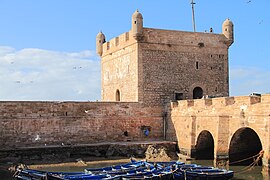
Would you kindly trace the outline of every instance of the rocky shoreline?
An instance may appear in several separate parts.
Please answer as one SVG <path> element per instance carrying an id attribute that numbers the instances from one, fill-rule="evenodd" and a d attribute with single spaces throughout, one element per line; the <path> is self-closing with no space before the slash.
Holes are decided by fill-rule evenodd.
<path id="1" fill-rule="evenodd" d="M 113 157 L 117 156 L 126 157 L 134 157 L 143 158 L 147 155 L 152 158 L 151 154 L 160 153 L 159 149 L 163 149 L 163 157 L 166 153 L 169 156 L 167 157 L 176 155 L 177 147 L 176 142 L 168 141 L 154 141 L 150 142 L 119 142 L 109 143 L 87 144 L 73 145 L 53 146 L 35 147 L 31 147 L 19 148 L 11 150 L 0 150 L 0 162 L 5 163 L 17 164 L 20 163 L 26 164 L 38 162 L 52 162 L 59 163 L 69 161 L 73 161 L 79 158 L 98 157 Z"/>

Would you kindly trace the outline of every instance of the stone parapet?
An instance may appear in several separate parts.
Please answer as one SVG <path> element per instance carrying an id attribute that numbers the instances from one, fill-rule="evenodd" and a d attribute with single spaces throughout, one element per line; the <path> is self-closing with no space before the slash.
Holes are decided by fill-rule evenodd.
<path id="1" fill-rule="evenodd" d="M 126 32 L 117 37 L 115 37 L 109 41 L 104 43 L 102 46 L 103 50 L 103 54 L 102 56 L 110 55 L 115 52 L 128 46 L 135 43 L 137 41 L 131 36 L 131 32 Z"/>
<path id="2" fill-rule="evenodd" d="M 173 45 L 189 48 L 193 47 L 206 48 L 213 47 L 219 50 L 219 48 L 222 48 L 227 45 L 225 45 L 226 37 L 222 34 L 209 33 L 195 32 L 197 33 L 184 31 L 168 30 L 160 29 L 148 28 L 144 28 L 143 34 L 144 40 L 143 38 L 142 42 L 146 42 L 150 44 L 155 43 L 161 45 L 163 44 L 168 45 L 175 46 Z M 222 53 L 223 52 L 216 51 L 215 54 Z M 167 47 L 170 48 L 170 46 Z"/>
<path id="3" fill-rule="evenodd" d="M 268 94 L 264 94 L 266 95 L 256 96 L 244 96 L 226 97 L 208 98 L 198 99 L 186 100 L 182 100 L 175 102 L 172 103 L 172 106 L 177 106 L 185 108 L 191 107 L 194 108 L 198 107 L 202 107 L 206 106 L 205 109 L 206 107 L 217 106 L 215 107 L 220 106 L 225 107 L 223 106 L 242 105 L 253 105 L 259 103 L 266 103 L 270 102 L 270 95 Z"/>

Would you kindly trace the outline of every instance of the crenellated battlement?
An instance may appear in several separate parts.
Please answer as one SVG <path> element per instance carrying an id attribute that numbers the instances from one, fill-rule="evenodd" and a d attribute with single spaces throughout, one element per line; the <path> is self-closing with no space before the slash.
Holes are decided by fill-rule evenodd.
<path id="1" fill-rule="evenodd" d="M 130 35 L 132 33 L 128 32 L 126 32 L 124 33 L 119 36 L 114 38 L 109 41 L 104 43 L 102 46 L 103 51 L 103 55 L 106 55 L 113 52 L 118 50 L 124 47 L 128 46 L 133 43 L 134 43 L 135 39 Z"/>
<path id="2" fill-rule="evenodd" d="M 139 41 L 134 38 L 132 34 L 132 31 L 126 32 L 117 37 L 115 37 L 108 41 L 102 44 L 103 55 L 106 55 L 136 42 L 156 44 L 162 44 L 167 45 L 169 49 L 172 46 L 184 46 L 188 48 L 193 47 L 205 48 L 220 47 L 227 46 L 226 44 L 227 38 L 222 34 L 211 33 L 195 32 L 197 33 L 184 31 L 168 30 L 148 28 L 143 28 L 143 35 Z M 218 52 L 216 53 L 222 54 L 222 52 Z"/>
<path id="3" fill-rule="evenodd" d="M 173 102 L 171 103 L 172 107 L 176 107 L 189 108 L 189 107 L 196 108 L 206 108 L 210 106 L 213 107 L 221 107 L 235 105 L 235 106 L 248 105 L 246 106 L 253 105 L 259 103 L 269 103 L 270 101 L 270 94 L 264 94 L 260 96 L 245 96 L 225 97 L 214 98 L 200 99 L 196 99 L 182 100 L 175 102 Z"/>

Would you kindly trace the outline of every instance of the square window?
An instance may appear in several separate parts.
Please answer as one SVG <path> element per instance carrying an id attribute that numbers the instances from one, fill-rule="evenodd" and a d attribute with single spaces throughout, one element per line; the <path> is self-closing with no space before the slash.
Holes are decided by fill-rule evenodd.
<path id="1" fill-rule="evenodd" d="M 183 100 L 184 99 L 183 94 L 184 93 L 177 93 L 179 92 L 175 93 L 175 100 Z"/>

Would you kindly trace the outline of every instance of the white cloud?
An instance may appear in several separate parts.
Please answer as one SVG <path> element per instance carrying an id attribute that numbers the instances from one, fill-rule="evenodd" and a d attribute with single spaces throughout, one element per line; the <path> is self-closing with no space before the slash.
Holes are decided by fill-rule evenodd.
<path id="1" fill-rule="evenodd" d="M 39 49 L 30 48 L 19 50 L 6 46 L 0 46 L 0 100 L 33 100 L 37 101 L 48 100 L 58 100 L 62 101 L 67 100 L 82 101 L 93 100 L 100 100 L 101 82 L 100 62 L 93 51 L 87 50 L 79 52 L 62 52 Z M 240 67 L 242 68 L 232 67 L 230 70 L 230 95 L 235 96 L 244 95 L 248 95 L 252 92 L 266 93 L 270 93 L 270 71 L 262 68 Z"/>
<path id="2" fill-rule="evenodd" d="M 100 63 L 94 52 L 89 50 L 71 53 L 29 48 L 20 50 L 16 50 L 11 47 L 0 47 L 0 84 L 2 85 L 0 88 L 0 100 L 80 100 L 100 100 Z"/>
<path id="3" fill-rule="evenodd" d="M 12 52 L 16 50 L 15 49 L 11 47 L 5 46 L 1 46 L 0 49 L 0 54 L 1 56 Z"/>
<path id="4" fill-rule="evenodd" d="M 230 95 L 235 96 L 244 95 L 248 95 L 253 92 L 263 93 L 270 93 L 270 73 L 269 69 L 258 68 L 248 67 L 244 67 L 240 68 L 232 68 L 230 72 Z"/>

